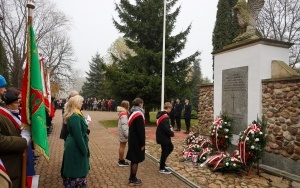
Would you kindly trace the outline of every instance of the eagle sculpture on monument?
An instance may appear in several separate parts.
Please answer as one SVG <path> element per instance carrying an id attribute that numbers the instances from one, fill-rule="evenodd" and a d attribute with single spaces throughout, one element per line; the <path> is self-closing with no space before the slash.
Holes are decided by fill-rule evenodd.
<path id="1" fill-rule="evenodd" d="M 238 0 L 237 4 L 233 7 L 237 14 L 238 22 L 241 29 L 241 33 L 234 39 L 233 38 L 233 42 L 236 42 L 241 41 L 247 39 L 255 39 L 259 38 L 256 33 L 256 27 L 257 23 L 256 23 L 259 14 L 264 5 L 265 0 L 247 0 L 249 1 L 243 0 Z"/>

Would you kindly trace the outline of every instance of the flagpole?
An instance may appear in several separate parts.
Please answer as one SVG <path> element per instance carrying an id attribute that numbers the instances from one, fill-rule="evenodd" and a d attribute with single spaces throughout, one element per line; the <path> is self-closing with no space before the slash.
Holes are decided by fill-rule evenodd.
<path id="1" fill-rule="evenodd" d="M 26 188 L 26 182 L 27 178 L 26 174 L 27 168 L 27 149 L 28 148 L 24 149 L 22 157 L 22 171 L 21 186 L 22 188 Z M 35 7 L 34 2 L 30 0 L 29 0 L 26 6 L 28 9 L 28 15 L 27 30 L 27 32 L 30 25 L 31 27 L 32 21 L 32 12 Z M 27 39 L 27 51 L 26 56 L 28 60 L 29 57 L 30 45 Z M 27 33 L 27 37 L 29 35 L 28 31 Z M 27 38 L 28 40 L 28 37 Z"/>
<path id="2" fill-rule="evenodd" d="M 164 101 L 165 85 L 165 48 L 166 32 L 166 0 L 164 0 L 164 7 L 163 24 L 163 47 L 162 52 L 163 50 L 162 55 L 162 77 L 161 94 L 161 111 L 165 110 L 164 109 Z"/>

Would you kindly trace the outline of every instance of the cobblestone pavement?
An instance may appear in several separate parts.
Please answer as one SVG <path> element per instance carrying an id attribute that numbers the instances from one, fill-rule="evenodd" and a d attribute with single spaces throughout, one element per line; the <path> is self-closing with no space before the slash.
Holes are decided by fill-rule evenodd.
<path id="1" fill-rule="evenodd" d="M 88 176 L 88 187 L 91 188 L 96 187 L 119 188 L 128 187 L 129 167 L 120 167 L 117 165 L 118 155 L 118 147 L 119 143 L 116 135 L 110 132 L 105 128 L 99 124 L 100 120 L 117 119 L 117 112 L 91 112 L 83 111 L 85 115 L 90 114 L 92 121 L 89 126 L 91 131 L 89 145 L 91 153 L 90 164 L 91 162 L 91 169 Z M 50 159 L 48 163 L 44 158 L 40 157 L 37 161 L 36 168 L 36 173 L 40 175 L 39 184 L 39 188 L 59 188 L 63 187 L 60 175 L 60 171 L 63 152 L 63 147 L 64 141 L 59 138 L 62 123 L 61 114 L 61 110 L 57 110 L 55 118 L 53 120 L 53 133 L 49 136 L 50 152 Z M 145 161 L 139 164 L 139 167 L 137 175 L 138 178 L 142 179 L 143 185 L 139 187 L 175 187 L 182 188 L 189 187 L 188 185 L 173 175 L 160 174 L 158 171 L 158 166 L 156 162 L 146 157 Z"/>

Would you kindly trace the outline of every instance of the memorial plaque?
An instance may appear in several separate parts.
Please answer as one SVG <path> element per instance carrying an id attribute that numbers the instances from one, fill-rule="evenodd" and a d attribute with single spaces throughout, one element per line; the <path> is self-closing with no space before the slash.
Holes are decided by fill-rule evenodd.
<path id="1" fill-rule="evenodd" d="M 247 120 L 248 112 L 248 66 L 244 66 L 246 67 L 241 67 L 223 70 L 222 73 L 222 111 L 227 113 L 231 117 L 233 118 L 233 134 L 238 135 L 248 124 Z"/>

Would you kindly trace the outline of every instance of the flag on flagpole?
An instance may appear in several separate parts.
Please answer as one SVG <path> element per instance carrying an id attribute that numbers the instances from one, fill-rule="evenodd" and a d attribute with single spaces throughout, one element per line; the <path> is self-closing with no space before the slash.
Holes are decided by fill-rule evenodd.
<path id="1" fill-rule="evenodd" d="M 50 77 L 48 69 L 45 69 L 45 60 L 47 60 L 43 57 L 41 57 L 39 61 L 40 61 L 40 69 L 42 77 L 43 94 L 44 98 L 44 103 L 48 113 L 50 116 L 53 114 L 53 110 L 55 109 L 52 109 L 51 100 L 50 83 Z"/>
<path id="2" fill-rule="evenodd" d="M 34 32 L 32 26 L 28 26 L 28 30 L 27 61 L 26 66 L 24 72 L 22 86 L 22 104 L 21 117 L 22 125 L 30 128 L 35 150 L 42 154 L 49 161 L 49 147 L 47 135 L 46 124 L 46 116 L 43 92 L 43 87 L 42 78 L 39 60 L 37 47 Z"/>

